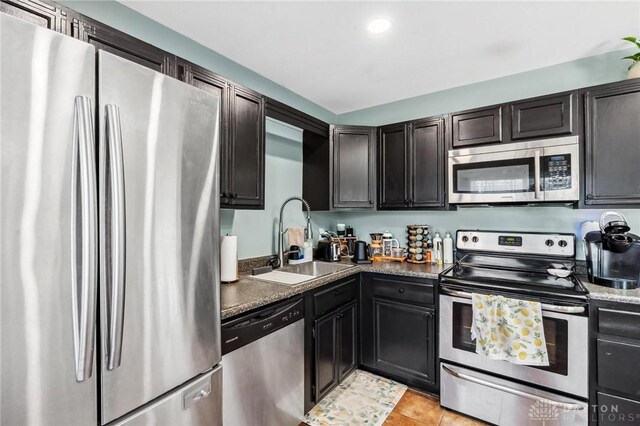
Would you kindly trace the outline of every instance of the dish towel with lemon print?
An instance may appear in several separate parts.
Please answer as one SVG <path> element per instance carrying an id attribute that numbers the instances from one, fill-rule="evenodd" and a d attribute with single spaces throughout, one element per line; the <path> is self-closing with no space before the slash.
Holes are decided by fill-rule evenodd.
<path id="1" fill-rule="evenodd" d="M 541 304 L 537 302 L 508 298 L 498 295 L 473 294 L 472 296 L 473 306 L 473 321 L 471 329 L 472 338 L 476 340 L 476 352 L 491 359 L 503 360 L 522 365 L 549 366 L 543 327 L 541 309 Z"/>

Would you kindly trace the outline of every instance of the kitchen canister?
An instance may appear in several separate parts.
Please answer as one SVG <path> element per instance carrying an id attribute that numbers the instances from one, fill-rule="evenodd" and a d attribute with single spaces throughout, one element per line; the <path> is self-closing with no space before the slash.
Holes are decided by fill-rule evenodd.
<path id="1" fill-rule="evenodd" d="M 237 240 L 237 236 L 226 235 L 222 238 L 221 247 L 221 282 L 226 283 L 234 282 L 238 280 L 238 261 Z"/>

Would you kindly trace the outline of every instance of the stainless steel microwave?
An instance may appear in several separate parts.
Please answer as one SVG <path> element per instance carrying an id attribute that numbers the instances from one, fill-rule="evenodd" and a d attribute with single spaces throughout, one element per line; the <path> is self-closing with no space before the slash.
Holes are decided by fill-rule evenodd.
<path id="1" fill-rule="evenodd" d="M 456 204 L 533 203 L 546 202 L 573 202 L 579 200 L 579 140 L 577 136 L 566 137 L 453 150 L 448 151 L 448 191 L 449 203 Z"/>

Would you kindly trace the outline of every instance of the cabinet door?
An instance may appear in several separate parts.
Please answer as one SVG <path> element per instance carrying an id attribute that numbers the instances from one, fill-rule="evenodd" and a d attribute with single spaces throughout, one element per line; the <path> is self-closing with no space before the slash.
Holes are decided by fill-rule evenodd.
<path id="1" fill-rule="evenodd" d="M 264 209 L 264 180 L 265 144 L 265 125 L 264 102 L 261 95 L 250 90 L 234 86 L 231 90 L 230 101 L 230 137 L 228 155 L 229 167 L 228 194 L 230 198 L 229 205 L 233 208 Z"/>
<path id="2" fill-rule="evenodd" d="M 339 320 L 338 324 L 339 332 L 339 349 L 338 372 L 338 378 L 340 382 L 357 367 L 357 343 L 358 339 L 357 306 L 355 302 L 352 303 L 341 309 L 338 315 Z"/>
<path id="3" fill-rule="evenodd" d="M 499 143 L 503 141 L 502 132 L 502 105 L 457 113 L 452 114 L 452 144 L 453 148 L 492 143 Z"/>
<path id="4" fill-rule="evenodd" d="M 404 378 L 410 384 L 435 384 L 435 321 L 433 309 L 374 297 L 373 301 L 374 345 L 374 368 Z"/>
<path id="5" fill-rule="evenodd" d="M 521 101 L 510 104 L 511 139 L 515 140 L 553 136 L 568 135 L 576 133 L 577 109 L 577 93 L 570 92 Z"/>
<path id="6" fill-rule="evenodd" d="M 338 353 L 338 342 L 337 313 L 333 312 L 328 315 L 316 320 L 314 325 L 315 347 L 315 387 L 316 391 L 315 400 L 317 404 L 324 396 L 338 384 L 338 371 L 337 367 Z"/>
<path id="7" fill-rule="evenodd" d="M 395 124 L 379 128 L 378 145 L 378 207 L 382 209 L 391 208 L 389 209 L 409 207 L 409 201 L 408 175 L 407 152 L 408 154 L 407 128 L 406 124 Z"/>
<path id="8" fill-rule="evenodd" d="M 409 157 L 410 169 L 411 196 L 410 201 L 411 207 L 444 207 L 444 118 L 415 121 L 410 125 L 411 133 L 411 148 Z"/>
<path id="9" fill-rule="evenodd" d="M 331 135 L 331 145 L 333 153 L 333 208 L 364 208 L 371 209 L 375 207 L 373 202 L 375 195 L 374 189 L 375 181 L 375 128 L 355 126 L 337 126 L 332 128 Z"/>
<path id="10" fill-rule="evenodd" d="M 633 81 L 613 84 L 585 92 L 585 186 L 586 194 L 585 205 L 640 205 L 640 118 L 640 82 Z"/>
<path id="11" fill-rule="evenodd" d="M 229 99 L 229 85 L 228 81 L 216 74 L 206 69 L 182 60 L 178 61 L 178 78 L 185 82 L 220 97 L 221 106 L 220 113 L 220 164 L 220 202 L 221 206 L 228 205 L 230 200 L 228 186 L 229 163 L 228 156 L 228 144 L 229 140 L 228 135 Z"/>
<path id="12" fill-rule="evenodd" d="M 82 40 L 93 45 L 98 49 L 101 49 L 113 54 L 154 70 L 173 77 L 177 77 L 176 60 L 175 55 L 170 54 L 154 46 L 93 20 L 83 17 L 81 22 L 74 22 L 72 31 L 74 37 Z"/>
<path id="13" fill-rule="evenodd" d="M 0 3 L 0 11 L 7 14 L 42 27 L 65 34 L 69 34 L 69 24 L 67 12 L 57 7 L 52 3 L 47 3 L 36 0 L 2 0 Z"/>

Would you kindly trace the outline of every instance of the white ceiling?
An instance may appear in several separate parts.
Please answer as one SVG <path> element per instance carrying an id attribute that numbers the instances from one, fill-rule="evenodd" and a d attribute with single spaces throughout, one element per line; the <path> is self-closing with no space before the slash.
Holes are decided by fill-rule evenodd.
<path id="1" fill-rule="evenodd" d="M 560 63 L 628 47 L 621 37 L 640 34 L 640 0 L 609 2 L 477 1 L 473 2 L 431 1 L 414 2 L 274 1 L 141 1 L 120 0 L 127 6 L 245 66 L 337 114 Z M 367 31 L 368 22 L 375 17 L 388 17 L 393 25 L 387 33 L 375 35 Z"/>

